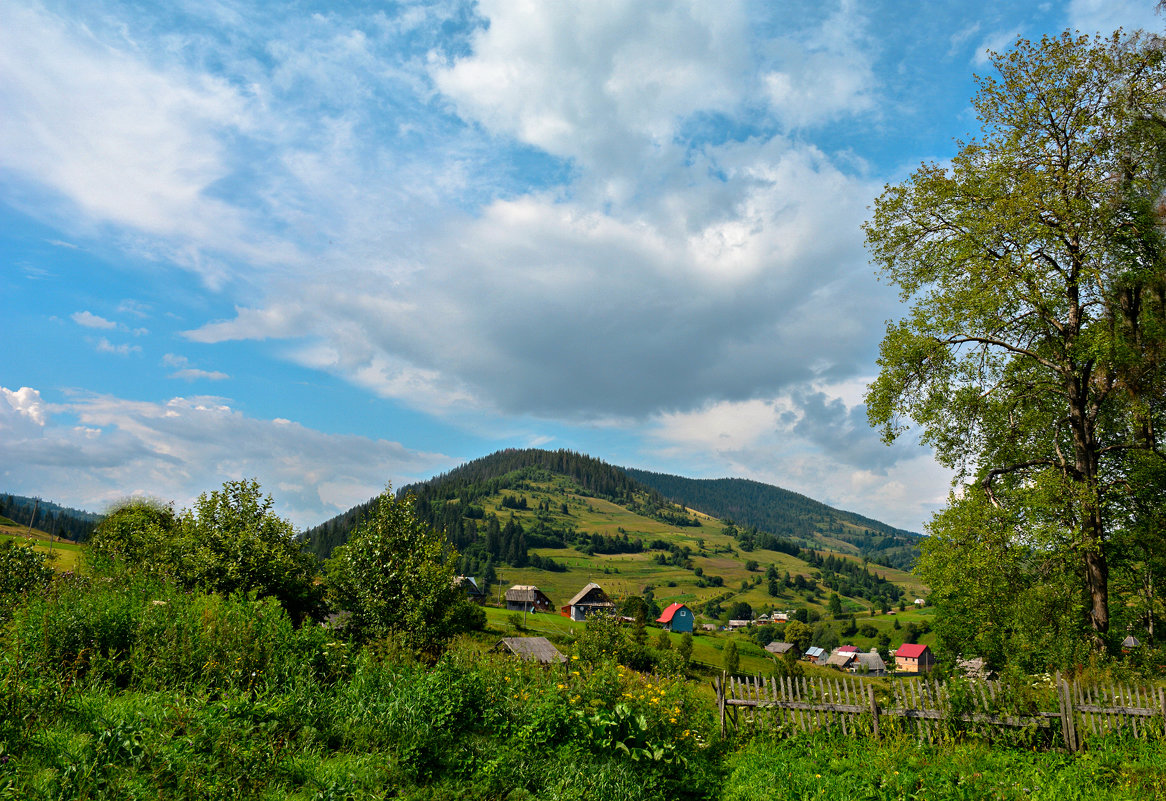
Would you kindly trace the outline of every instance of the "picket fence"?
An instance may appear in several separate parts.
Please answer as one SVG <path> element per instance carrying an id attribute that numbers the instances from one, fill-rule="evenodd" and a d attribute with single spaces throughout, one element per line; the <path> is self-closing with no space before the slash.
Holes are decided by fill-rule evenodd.
<path id="1" fill-rule="evenodd" d="M 1166 690 L 1115 684 L 1086 686 L 1058 675 L 1052 678 L 1056 708 L 1052 708 L 1051 692 L 1030 694 L 1047 697 L 1045 702 L 1017 712 L 1012 697 L 999 682 L 983 680 L 960 682 L 958 686 L 925 677 L 889 680 L 890 693 L 877 692 L 874 684 L 851 677 L 740 677 L 723 675 L 714 681 L 723 735 L 728 724 L 740 725 L 742 713 L 751 721 L 764 714 L 764 721 L 803 731 L 837 727 L 845 734 L 880 736 L 880 729 L 893 721 L 895 726 L 913 731 L 922 739 L 934 742 L 954 730 L 987 731 L 1004 728 L 1027 728 L 1051 730 L 1070 752 L 1084 750 L 1086 738 L 1123 729 L 1140 738 L 1162 737 L 1166 729 Z"/>

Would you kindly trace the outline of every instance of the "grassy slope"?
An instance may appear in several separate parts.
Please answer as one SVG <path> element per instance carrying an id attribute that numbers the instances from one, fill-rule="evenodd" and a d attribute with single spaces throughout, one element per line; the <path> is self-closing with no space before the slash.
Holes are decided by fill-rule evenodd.
<path id="1" fill-rule="evenodd" d="M 34 550 L 53 554 L 52 566 L 59 571 L 77 571 L 80 554 L 84 546 L 67 540 L 52 539 L 48 533 L 35 528 L 30 531 L 27 526 L 20 526 L 3 517 L 0 521 L 0 541 L 13 539 L 27 543 L 31 541 Z"/>
<path id="2" fill-rule="evenodd" d="M 742 552 L 732 538 L 721 533 L 722 521 L 701 514 L 702 527 L 678 527 L 636 514 L 612 502 L 579 494 L 577 486 L 563 477 L 550 482 L 533 483 L 520 492 L 508 491 L 504 494 L 526 496 L 530 510 L 512 510 L 501 507 L 502 494 L 483 500 L 482 505 L 504 522 L 511 513 L 529 530 L 540 514 L 556 527 L 571 523 L 580 531 L 616 535 L 626 532 L 630 539 L 641 538 L 646 545 L 655 538 L 692 549 L 694 565 L 701 568 L 706 576 L 715 575 L 725 579 L 722 587 L 697 587 L 698 577 L 690 570 L 654 563 L 659 550 L 635 554 L 587 555 L 572 548 L 537 548 L 530 551 L 567 566 L 567 572 L 558 573 L 531 568 L 500 567 L 498 571 L 499 584 L 490 590 L 491 601 L 497 602 L 503 589 L 514 584 L 534 584 L 544 591 L 558 607 L 563 605 L 590 580 L 600 584 L 613 599 L 643 593 L 650 584 L 661 607 L 676 601 L 696 605 L 731 592 L 731 603 L 743 599 L 756 609 L 808 607 L 824 614 L 829 592 L 811 601 L 790 589 L 777 599 L 768 595 L 764 574 L 770 563 L 781 573 L 810 576 L 813 569 L 804 561 L 784 553 L 765 550 Z M 912 574 L 871 564 L 870 569 L 903 587 L 913 599 L 927 590 Z M 862 599 L 846 599 L 845 609 L 865 617 L 870 604 Z M 556 511 L 564 501 L 568 506 L 568 515 L 534 511 L 544 499 Z M 744 566 L 749 559 L 759 562 L 759 571 L 749 572 Z M 742 591 L 741 584 L 761 579 L 760 583 Z"/>

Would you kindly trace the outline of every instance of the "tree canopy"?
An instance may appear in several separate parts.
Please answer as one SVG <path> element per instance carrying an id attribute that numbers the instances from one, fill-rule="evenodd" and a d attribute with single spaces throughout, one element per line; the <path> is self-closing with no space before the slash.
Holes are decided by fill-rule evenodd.
<path id="1" fill-rule="evenodd" d="M 1166 82 L 1162 50 L 1153 40 L 1131 37 L 1092 38 L 1067 33 L 1035 43 L 1021 40 L 1008 53 L 992 57 L 998 77 L 980 77 L 973 103 L 982 127 L 980 138 L 963 143 L 949 165 L 924 164 L 902 183 L 885 188 L 865 229 L 868 247 L 886 280 L 898 286 L 909 307 L 905 318 L 889 324 L 880 348 L 880 373 L 867 392 L 868 414 L 890 442 L 914 421 L 940 461 L 958 472 L 949 508 L 933 522 L 921 570 L 941 609 L 972 642 L 995 648 L 1025 626 L 1039 631 L 1053 619 L 1073 637 L 1103 642 L 1111 627 L 1111 569 L 1144 574 L 1162 554 L 1160 533 L 1151 543 L 1147 517 L 1164 490 L 1160 430 L 1166 401 L 1166 281 L 1162 199 L 1166 156 L 1162 87 Z M 1056 584 L 1055 601 L 1034 611 L 1009 592 Z M 993 632 L 979 631 L 986 606 L 992 606 Z M 960 587 L 969 570 L 988 574 Z M 1023 627 L 1013 613 L 1036 617 Z"/>

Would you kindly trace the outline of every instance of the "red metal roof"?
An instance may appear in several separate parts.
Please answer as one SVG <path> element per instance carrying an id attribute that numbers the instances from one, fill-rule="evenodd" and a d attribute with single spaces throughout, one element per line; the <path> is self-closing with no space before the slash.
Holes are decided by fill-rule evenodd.
<path id="1" fill-rule="evenodd" d="M 857 646 L 851 645 L 843 645 L 836 649 L 838 653 L 857 653 L 858 651 Z"/>
<path id="2" fill-rule="evenodd" d="M 894 654 L 897 657 L 914 658 L 918 658 L 928 649 L 928 645 L 904 643 Z"/>
<path id="3" fill-rule="evenodd" d="M 685 604 L 681 603 L 673 603 L 666 608 L 656 622 L 661 623 L 667 623 L 671 622 L 674 615 L 680 608 L 685 608 Z"/>

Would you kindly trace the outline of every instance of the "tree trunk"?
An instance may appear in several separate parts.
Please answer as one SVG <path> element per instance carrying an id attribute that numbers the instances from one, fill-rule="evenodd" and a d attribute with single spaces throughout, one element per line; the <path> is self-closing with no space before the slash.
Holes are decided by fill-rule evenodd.
<path id="1" fill-rule="evenodd" d="M 1089 617 L 1094 632 L 1099 635 L 1103 635 L 1108 632 L 1109 626 L 1108 593 L 1108 563 L 1104 554 L 1098 549 L 1087 551 L 1085 555 L 1086 580 L 1091 602 Z"/>

